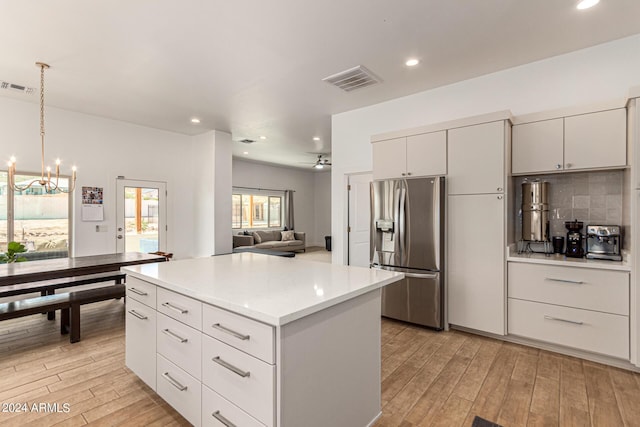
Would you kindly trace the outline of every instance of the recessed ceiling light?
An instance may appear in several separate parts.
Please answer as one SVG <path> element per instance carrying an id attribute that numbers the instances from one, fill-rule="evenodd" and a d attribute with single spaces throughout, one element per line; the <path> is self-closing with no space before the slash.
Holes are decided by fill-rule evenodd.
<path id="1" fill-rule="evenodd" d="M 408 59 L 405 63 L 406 66 L 411 67 L 418 65 L 420 61 L 418 59 L 412 58 L 410 59 Z"/>
<path id="2" fill-rule="evenodd" d="M 318 136 L 312 138 L 314 139 L 312 140 L 316 141 L 320 141 L 320 137 L 316 137 Z"/>
<path id="3" fill-rule="evenodd" d="M 250 153 L 246 151 L 243 152 L 244 155 L 248 155 Z"/>
<path id="4" fill-rule="evenodd" d="M 577 9 L 582 10 L 590 8 L 594 6 L 599 3 L 600 0 L 582 0 L 578 2 Z"/>
<path id="5" fill-rule="evenodd" d="M 191 123 L 195 124 L 199 124 L 200 123 L 200 119 L 196 118 L 192 118 L 191 121 Z"/>
<path id="6" fill-rule="evenodd" d="M 263 135 L 264 136 L 260 136 L 259 139 L 264 140 L 268 139 L 267 138 L 267 137 Z"/>

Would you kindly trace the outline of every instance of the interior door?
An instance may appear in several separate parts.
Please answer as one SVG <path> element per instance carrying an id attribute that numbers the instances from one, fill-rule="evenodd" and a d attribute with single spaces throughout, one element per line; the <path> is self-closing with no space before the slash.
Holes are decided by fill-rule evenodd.
<path id="1" fill-rule="evenodd" d="M 370 261 L 370 184 L 372 181 L 372 174 L 368 173 L 364 174 L 350 175 L 348 178 L 348 184 L 350 189 L 348 192 L 348 256 L 348 265 L 369 267 Z"/>
<path id="2" fill-rule="evenodd" d="M 166 251 L 166 236 L 167 232 L 166 209 L 166 183 L 153 181 L 118 179 L 116 185 L 116 207 L 117 211 L 116 226 L 116 249 L 117 253 L 128 252 L 140 252 L 147 253 L 159 251 Z"/>

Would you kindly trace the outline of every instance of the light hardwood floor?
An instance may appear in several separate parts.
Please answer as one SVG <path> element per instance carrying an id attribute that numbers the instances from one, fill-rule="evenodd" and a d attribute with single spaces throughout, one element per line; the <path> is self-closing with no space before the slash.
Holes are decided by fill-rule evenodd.
<path id="1" fill-rule="evenodd" d="M 382 319 L 382 393 L 383 415 L 375 426 L 470 426 L 475 414 L 504 426 L 640 426 L 640 376 L 634 373 L 548 352 L 455 331 L 439 333 L 393 321 Z M 28 412 L 24 413 L 0 413 L 0 426 L 99 425 L 161 426 L 166 425 L 180 426 L 189 424 L 124 366 L 124 309 L 121 301 L 108 301 L 82 307 L 82 341 L 72 345 L 59 334 L 59 320 L 50 323 L 42 314 L 0 323 L 0 405 L 11 403 L 69 403 L 69 413 Z"/>

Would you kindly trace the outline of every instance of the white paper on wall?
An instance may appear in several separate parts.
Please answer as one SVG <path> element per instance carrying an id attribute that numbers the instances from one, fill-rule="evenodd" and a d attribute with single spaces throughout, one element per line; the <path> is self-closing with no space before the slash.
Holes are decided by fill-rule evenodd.
<path id="1" fill-rule="evenodd" d="M 94 205 L 86 204 L 82 206 L 82 221 L 104 221 L 104 212 L 102 204 L 96 204 Z"/>

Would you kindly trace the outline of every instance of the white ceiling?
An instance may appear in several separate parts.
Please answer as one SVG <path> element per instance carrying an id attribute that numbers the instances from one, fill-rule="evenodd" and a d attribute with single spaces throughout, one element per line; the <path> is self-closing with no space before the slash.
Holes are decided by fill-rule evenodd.
<path id="1" fill-rule="evenodd" d="M 3 0 L 0 18 L 0 38 L 3 42 L 0 58 L 0 80 L 38 88 L 39 74 L 34 61 L 45 61 L 53 67 L 46 73 L 47 105 L 192 135 L 215 129 L 232 133 L 234 141 L 246 138 L 258 140 L 250 145 L 234 142 L 234 156 L 298 167 L 311 167 L 317 156 L 306 152 L 331 152 L 331 115 L 631 35 L 640 32 L 640 0 L 605 0 L 586 12 L 575 9 L 576 0 L 350 0 L 346 1 L 276 0 L 120 0 L 98 1 L 76 0 Z M 346 94 L 320 79 L 361 64 L 383 79 L 383 83 Z M 37 95 L 28 96 L 0 90 L 0 95 L 37 102 Z M 403 63 L 409 57 L 418 57 L 422 64 L 409 70 Z M 201 118 L 201 125 L 191 125 L 190 117 Z"/>

